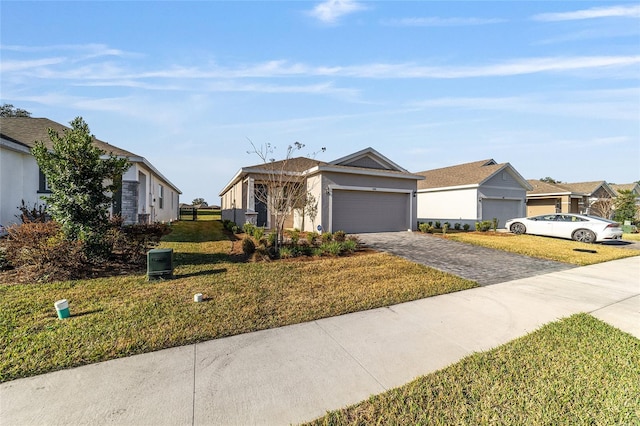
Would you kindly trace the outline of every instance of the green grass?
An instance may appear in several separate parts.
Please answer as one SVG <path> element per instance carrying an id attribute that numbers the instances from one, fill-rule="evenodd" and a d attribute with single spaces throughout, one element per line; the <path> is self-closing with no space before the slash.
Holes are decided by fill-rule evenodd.
<path id="1" fill-rule="evenodd" d="M 558 261 L 582 266 L 640 255 L 640 250 L 625 249 L 618 247 L 595 244 L 588 244 L 568 240 L 530 235 L 518 235 L 507 233 L 485 232 L 470 232 L 466 233 L 459 233 L 447 234 L 445 238 L 466 243 L 497 249 L 539 258 Z M 595 249 L 596 253 L 588 252 Z"/>
<path id="2" fill-rule="evenodd" d="M 221 211 L 219 210 L 198 210 L 198 220 L 221 220 Z"/>
<path id="3" fill-rule="evenodd" d="M 174 280 L 147 282 L 144 274 L 42 284 L 0 285 L 0 382 L 75 366 L 217 338 L 379 307 L 474 287 L 475 283 L 389 255 L 380 253 L 318 260 L 253 263 L 236 263 L 230 258 L 231 243 L 223 233 L 219 221 L 186 221 L 173 224 L 173 231 L 160 246 L 174 249 L 176 265 Z M 54 302 L 63 298 L 68 299 L 72 318 L 57 320 Z M 193 303 L 194 293 L 204 293 L 205 303 Z"/>
<path id="4" fill-rule="evenodd" d="M 640 241 L 640 233 L 636 233 L 634 234 L 630 233 L 626 233 L 624 234 L 623 235 L 623 240 L 626 241 L 636 241 L 636 242 Z"/>
<path id="5" fill-rule="evenodd" d="M 484 425 L 493 424 L 518 425 L 640 425 L 640 340 L 585 314 L 578 314 L 563 320 L 549 324 L 530 334 L 487 352 L 474 354 L 444 369 L 350 407 L 330 413 L 308 425 Z"/>

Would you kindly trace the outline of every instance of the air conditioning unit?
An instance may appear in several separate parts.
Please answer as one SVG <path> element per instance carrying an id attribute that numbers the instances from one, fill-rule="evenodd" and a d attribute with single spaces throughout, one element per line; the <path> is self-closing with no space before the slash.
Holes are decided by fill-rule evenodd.
<path id="1" fill-rule="evenodd" d="M 151 249 L 147 254 L 147 277 L 148 281 L 163 279 L 169 279 L 173 278 L 173 249 Z"/>

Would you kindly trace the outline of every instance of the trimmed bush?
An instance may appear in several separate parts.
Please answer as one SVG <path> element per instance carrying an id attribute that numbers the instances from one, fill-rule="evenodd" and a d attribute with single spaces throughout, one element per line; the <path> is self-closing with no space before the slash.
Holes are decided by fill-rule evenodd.
<path id="1" fill-rule="evenodd" d="M 245 233 L 251 236 L 254 236 L 254 232 L 256 228 L 256 227 L 254 224 L 250 223 L 245 223 L 242 228 L 244 232 Z"/>
<path id="2" fill-rule="evenodd" d="M 470 229 L 470 225 L 466 223 L 463 226 L 463 230 L 466 231 L 468 231 Z"/>
<path id="3" fill-rule="evenodd" d="M 319 235 L 315 232 L 309 232 L 306 234 L 306 238 L 309 245 L 312 246 L 315 244 L 315 241 L 318 236 Z"/>
<path id="4" fill-rule="evenodd" d="M 356 251 L 358 246 L 358 243 L 354 240 L 347 240 L 342 243 L 342 250 L 343 252 L 352 253 Z"/>
<path id="5" fill-rule="evenodd" d="M 460 230 L 461 228 L 461 224 L 459 223 L 455 223 L 454 225 L 454 229 L 456 230 Z"/>
<path id="6" fill-rule="evenodd" d="M 428 230 L 430 226 L 429 224 L 425 223 L 421 223 L 420 222 L 419 227 L 420 232 L 426 233 Z"/>
<path id="7" fill-rule="evenodd" d="M 3 241 L 3 245 L 6 249 L 5 256 L 7 262 L 14 267 L 20 269 L 24 276 L 31 280 L 40 281 L 65 280 L 81 275 L 84 271 L 87 260 L 84 254 L 84 245 L 79 241 L 70 241 L 65 238 L 61 226 L 56 222 L 51 221 L 47 222 L 32 222 L 11 226 L 7 229 L 8 237 Z"/>
<path id="8" fill-rule="evenodd" d="M 295 257 L 295 253 L 293 248 L 284 246 L 279 249 L 279 257 L 282 259 L 286 259 Z"/>
<path id="9" fill-rule="evenodd" d="M 300 237 L 300 231 L 296 229 L 289 231 L 289 237 L 291 241 L 291 242 L 294 246 L 298 245 L 298 244 Z"/>
<path id="10" fill-rule="evenodd" d="M 121 255 L 127 261 L 136 264 L 144 264 L 147 252 L 158 245 L 162 237 L 169 234 L 171 230 L 170 226 L 162 223 L 119 225 L 120 219 L 116 218 L 111 220 L 111 228 L 107 235 L 113 253 Z"/>
<path id="11" fill-rule="evenodd" d="M 344 242 L 346 238 L 346 234 L 344 231 L 340 230 L 338 231 L 336 231 L 333 235 L 333 240 L 337 242 Z"/>
<path id="12" fill-rule="evenodd" d="M 491 221 L 483 221 L 481 222 L 476 222 L 475 226 L 476 230 L 477 231 L 482 232 L 486 232 L 493 227 L 493 222 Z"/>
<path id="13" fill-rule="evenodd" d="M 245 255 L 249 256 L 253 254 L 256 250 L 256 246 L 254 241 L 253 240 L 250 236 L 245 236 L 242 242 L 242 248 Z"/>
<path id="14" fill-rule="evenodd" d="M 333 239 L 333 237 L 332 233 L 328 232 L 326 232 L 321 235 L 322 244 L 323 243 L 327 243 L 332 241 Z"/>
<path id="15" fill-rule="evenodd" d="M 334 241 L 324 243 L 320 246 L 321 250 L 322 248 L 323 254 L 327 254 L 331 256 L 339 256 L 342 252 L 342 244 L 338 242 Z"/>

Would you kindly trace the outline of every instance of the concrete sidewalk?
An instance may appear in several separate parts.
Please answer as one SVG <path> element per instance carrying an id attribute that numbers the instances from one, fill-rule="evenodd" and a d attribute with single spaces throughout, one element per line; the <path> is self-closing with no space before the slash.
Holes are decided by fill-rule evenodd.
<path id="1" fill-rule="evenodd" d="M 271 424 L 283 425 L 311 420 L 330 410 L 352 404 L 446 366 L 473 352 L 487 350 L 530 332 L 551 321 L 580 312 L 586 312 L 640 338 L 640 256 L 616 261 L 541 275 L 378 309 L 160 351 L 0 384 L 0 425 L 66 424 L 173 425 L 238 425 Z"/>

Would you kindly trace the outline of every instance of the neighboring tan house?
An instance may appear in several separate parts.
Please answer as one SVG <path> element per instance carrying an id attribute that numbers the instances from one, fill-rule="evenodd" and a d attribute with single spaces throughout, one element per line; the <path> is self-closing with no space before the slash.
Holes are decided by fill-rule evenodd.
<path id="1" fill-rule="evenodd" d="M 422 222 L 436 221 L 447 222 L 452 226 L 456 223 L 473 225 L 479 221 L 498 219 L 499 226 L 504 226 L 505 222 L 512 218 L 525 216 L 526 191 L 532 189 L 526 180 L 508 163 L 497 164 L 493 159 L 479 161 L 416 173 L 426 178 L 418 183 L 417 203 L 418 207 L 418 220 Z"/>
<path id="2" fill-rule="evenodd" d="M 620 191 L 631 191 L 636 197 L 636 220 L 640 219 L 640 184 L 637 182 L 627 184 L 608 184 L 616 193 L 616 197 L 620 195 Z"/>
<path id="3" fill-rule="evenodd" d="M 267 228 L 273 227 L 274 219 L 267 211 L 267 207 L 256 194 L 265 192 L 265 175 L 282 172 L 294 177 L 317 202 L 317 215 L 313 218 L 301 209 L 296 209 L 288 214 L 285 228 L 295 228 L 305 231 L 326 231 L 333 232 L 341 230 L 350 233 L 413 230 L 417 228 L 415 195 L 418 181 L 424 178 L 409 172 L 370 147 L 329 163 L 301 157 L 242 168 L 220 192 L 222 217 L 241 225 L 248 222 Z"/>
<path id="4" fill-rule="evenodd" d="M 551 213 L 565 213 L 592 214 L 604 217 L 610 217 L 613 199 L 616 195 L 615 191 L 604 181 L 572 183 L 559 183 L 553 184 L 537 180 L 528 180 L 533 189 L 527 192 L 527 216 L 534 216 Z"/>
<path id="5" fill-rule="evenodd" d="M 616 195 L 616 198 L 620 193 L 620 191 L 630 191 L 636 195 L 636 197 L 640 197 L 640 185 L 636 182 L 628 184 L 609 184 L 609 187 L 615 191 Z"/>
<path id="6" fill-rule="evenodd" d="M 24 201 L 29 206 L 45 204 L 42 198 L 50 192 L 47 187 L 46 180 L 30 150 L 34 146 L 36 141 L 41 141 L 51 149 L 52 143 L 48 135 L 48 129 L 52 128 L 62 135 L 64 130 L 70 128 L 45 118 L 35 118 L 19 117 L 17 118 L 0 118 L 0 222 L 4 225 L 18 222 L 18 207 Z M 111 213 L 121 215 L 126 223 L 165 222 L 176 220 L 178 216 L 179 196 L 182 192 L 166 178 L 145 158 L 94 138 L 95 145 L 107 153 L 120 157 L 126 157 L 132 165 L 122 177 L 122 186 L 120 191 L 114 195 L 114 204 Z"/>

